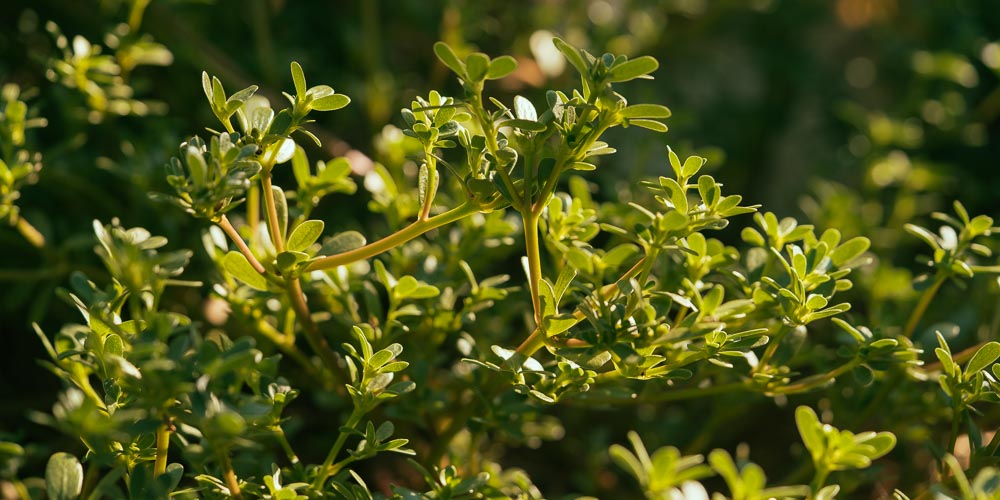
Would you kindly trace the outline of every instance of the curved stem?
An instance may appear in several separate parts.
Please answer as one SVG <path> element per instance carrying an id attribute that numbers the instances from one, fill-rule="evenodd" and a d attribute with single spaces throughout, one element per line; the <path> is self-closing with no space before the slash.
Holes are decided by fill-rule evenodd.
<path id="1" fill-rule="evenodd" d="M 246 243 L 236 230 L 229 220 L 226 215 L 221 215 L 217 223 L 235 244 L 240 251 L 247 259 L 256 272 L 266 275 L 266 271 L 262 264 L 258 261 L 249 248 Z"/>
<path id="2" fill-rule="evenodd" d="M 829 470 L 824 467 L 818 467 L 814 476 L 814 478 L 810 485 L 813 495 L 814 495 L 820 491 L 825 483 L 826 479 L 829 474 Z"/>
<path id="3" fill-rule="evenodd" d="M 281 426 L 276 424 L 273 429 L 275 433 L 275 436 L 292 465 L 299 463 L 299 458 L 292 448 Z"/>
<path id="4" fill-rule="evenodd" d="M 784 386 L 765 393 L 769 396 L 783 394 L 791 394 L 803 392 L 823 386 L 841 375 L 856 367 L 861 363 L 857 359 L 850 362 L 825 373 L 813 375 L 802 379 L 795 383 Z"/>
<path id="5" fill-rule="evenodd" d="M 327 478 L 332 474 L 332 468 L 337 456 L 344 445 L 348 437 L 348 433 L 341 431 L 319 470 L 318 475 L 313 483 L 314 489 L 321 490 Z M 344 426 L 353 429 L 360 421 L 364 413 L 357 407 L 355 407 Z"/>
<path id="6" fill-rule="evenodd" d="M 274 344 L 283 353 L 294 360 L 305 369 L 307 374 L 311 377 L 320 377 L 316 367 L 302 351 L 298 349 L 294 343 L 289 341 L 290 339 L 280 332 L 273 326 L 261 318 L 256 324 L 258 332 Z"/>
<path id="7" fill-rule="evenodd" d="M 767 367 L 771 359 L 776 352 L 782 339 L 788 333 L 789 328 L 783 324 L 779 328 L 779 329 L 771 339 L 768 344 L 754 371 L 757 372 Z"/>
<path id="8" fill-rule="evenodd" d="M 914 332 L 930 303 L 945 280 L 944 274 L 939 274 L 932 285 L 923 292 L 906 325 L 904 332 L 904 337 L 911 338 Z"/>
<path id="9" fill-rule="evenodd" d="M 319 331 L 318 327 L 312 319 L 299 278 L 289 280 L 287 290 L 297 317 L 303 325 L 307 340 L 312 348 L 323 360 L 332 375 L 334 386 L 338 385 L 338 381 L 345 380 L 337 355 L 331 348 L 325 338 Z"/>
<path id="10" fill-rule="evenodd" d="M 392 234 L 362 247 L 338 254 L 324 257 L 314 261 L 306 267 L 305 271 L 324 270 L 370 258 L 403 244 L 427 232 L 456 221 L 480 211 L 479 206 L 471 201 L 449 211 L 424 220 L 419 220 Z"/>

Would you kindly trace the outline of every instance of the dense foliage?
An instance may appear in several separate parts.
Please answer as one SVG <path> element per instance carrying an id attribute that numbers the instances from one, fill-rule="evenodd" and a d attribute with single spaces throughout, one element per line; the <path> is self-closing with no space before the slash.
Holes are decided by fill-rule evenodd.
<path id="1" fill-rule="evenodd" d="M 1000 107 L 1000 17 L 988 2 L 902 7 L 891 1 L 785 2 L 546 1 L 524 11 L 501 3 L 362 2 L 340 11 L 308 2 L 44 1 L 15 6 L 0 35 L 0 217 L 4 230 L 5 390 L 0 423 L 0 496 L 18 498 L 540 498 L 544 497 L 757 498 L 911 497 L 992 498 L 1000 495 L 998 414 L 1000 361 L 995 163 Z"/>

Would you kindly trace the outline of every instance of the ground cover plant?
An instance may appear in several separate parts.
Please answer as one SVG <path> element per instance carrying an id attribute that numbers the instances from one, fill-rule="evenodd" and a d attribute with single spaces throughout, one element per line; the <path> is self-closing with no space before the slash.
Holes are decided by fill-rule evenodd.
<path id="1" fill-rule="evenodd" d="M 180 102 L 200 118 L 190 129 L 165 119 L 178 104 L 146 74 L 174 63 L 174 52 L 143 29 L 150 3 L 136 0 L 104 6 L 115 22 L 97 44 L 25 9 L 18 26 L 26 45 L 51 44 L 43 63 L 57 111 L 14 77 L 3 89 L 0 107 L 0 214 L 15 239 L 42 262 L 36 270 L 8 270 L 10 281 L 52 284 L 24 289 L 33 310 L 44 317 L 54 295 L 74 309 L 78 319 L 53 325 L 28 312 L 44 375 L 61 385 L 36 405 L 11 405 L 19 423 L 0 432 L 0 492 L 12 498 L 815 498 L 892 497 L 994 498 L 1000 494 L 995 403 L 1000 401 L 995 205 L 953 200 L 917 214 L 936 186 L 935 169 L 914 164 L 899 141 L 915 152 L 913 124 L 844 105 L 844 115 L 862 125 L 854 146 L 870 157 L 871 194 L 820 180 L 802 203 L 805 218 L 782 215 L 730 189 L 721 154 L 697 144 L 662 145 L 673 111 L 641 89 L 649 80 L 668 86 L 684 74 L 665 75 L 657 57 L 575 44 L 543 32 L 534 57 L 555 56 L 570 76 L 520 93 L 509 88 L 532 60 L 479 51 L 455 39 L 423 46 L 441 75 L 437 84 L 408 96 L 396 119 L 377 133 L 373 158 L 345 147 L 320 121 L 361 106 L 378 117 L 377 85 L 352 97 L 336 80 L 315 79 L 312 64 L 290 58 L 261 72 L 286 86 L 252 84 L 207 70 L 179 81 L 198 97 Z M 45 175 L 51 158 L 96 162 L 125 199 L 66 243 L 50 241 L 64 222 L 26 196 Z M 916 53 L 913 69 L 971 89 L 977 69 L 956 54 Z M 924 103 L 925 119 L 963 129 L 960 137 L 988 144 L 997 114 L 939 116 Z M 640 155 L 616 144 L 632 136 L 658 145 L 646 175 L 633 175 L 613 159 Z M 129 123 L 114 155 L 95 157 L 81 145 Z M 981 50 L 986 69 L 1000 71 L 1000 45 L 988 41 Z M 947 115 L 960 94 L 949 87 L 937 102 Z M 131 205 L 146 207 L 149 224 L 132 224 Z"/>

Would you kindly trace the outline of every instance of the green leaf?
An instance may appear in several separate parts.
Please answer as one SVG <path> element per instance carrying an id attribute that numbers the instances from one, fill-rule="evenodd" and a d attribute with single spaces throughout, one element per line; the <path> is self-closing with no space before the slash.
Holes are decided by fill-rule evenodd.
<path id="1" fill-rule="evenodd" d="M 671 111 L 665 106 L 654 104 L 638 104 L 628 106 L 620 111 L 620 115 L 625 118 L 640 118 L 663 119 L 671 117 Z"/>
<path id="2" fill-rule="evenodd" d="M 936 236 L 928 230 L 922 227 L 909 223 L 904 225 L 904 230 L 915 236 L 916 236 L 924 241 L 935 250 L 940 249 L 940 245 Z"/>
<path id="3" fill-rule="evenodd" d="M 123 356 L 124 352 L 124 343 L 121 337 L 118 334 L 112 333 L 105 338 L 103 347 L 105 352 L 105 354 L 119 356 Z"/>
<path id="4" fill-rule="evenodd" d="M 489 57 L 485 54 L 477 52 L 468 55 L 465 60 L 465 64 L 468 78 L 471 82 L 478 82 L 483 80 L 486 76 L 489 69 L 490 61 Z"/>
<path id="5" fill-rule="evenodd" d="M 811 454 L 815 463 L 824 454 L 826 446 L 822 428 L 816 413 L 809 406 L 799 406 L 796 410 L 795 414 L 796 422 L 799 432 L 804 444 Z"/>
<path id="6" fill-rule="evenodd" d="M 202 75 L 202 84 L 204 93 L 210 104 L 214 104 L 214 91 L 212 85 L 211 79 L 207 72 L 203 70 Z"/>
<path id="7" fill-rule="evenodd" d="M 640 119 L 632 119 L 628 121 L 628 125 L 632 125 L 663 133 L 668 131 L 668 127 L 664 124 L 660 122 L 654 120 Z"/>
<path id="8" fill-rule="evenodd" d="M 290 67 L 297 98 L 301 99 L 305 97 L 307 91 L 305 77 L 301 66 L 298 62 L 292 61 Z"/>
<path id="9" fill-rule="evenodd" d="M 816 493 L 814 500 L 835 500 L 840 491 L 840 485 L 830 485 L 823 488 Z"/>
<path id="10" fill-rule="evenodd" d="M 465 78 L 466 74 L 465 64 L 461 62 L 450 46 L 443 42 L 438 41 L 434 44 L 433 48 L 434 52 L 440 61 L 460 77 Z"/>
<path id="11" fill-rule="evenodd" d="M 505 55 L 492 60 L 489 65 L 489 67 L 486 75 L 486 79 L 493 80 L 502 78 L 510 74 L 516 70 L 517 66 L 517 62 L 513 57 Z"/>
<path id="12" fill-rule="evenodd" d="M 362 247 L 366 244 L 366 238 L 360 233 L 356 231 L 346 231 L 335 235 L 327 239 L 317 254 L 322 256 L 335 255 L 356 249 Z"/>
<path id="13" fill-rule="evenodd" d="M 865 456 L 873 460 L 881 457 L 887 454 L 895 447 L 897 440 L 894 434 L 890 432 L 879 432 L 873 436 L 865 439 L 858 439 L 859 444 L 863 444 L 872 447 L 874 450 L 866 450 Z"/>
<path id="14" fill-rule="evenodd" d="M 610 82 L 622 82 L 627 81 L 644 76 L 656 70 L 659 66 L 658 60 L 650 56 L 644 56 L 630 60 L 611 68 L 607 75 Z"/>
<path id="15" fill-rule="evenodd" d="M 865 237 L 855 237 L 845 242 L 839 246 L 830 253 L 831 260 L 835 266 L 839 267 L 853 260 L 865 252 L 870 246 L 870 240 Z"/>
<path id="16" fill-rule="evenodd" d="M 420 282 L 411 276 L 407 275 L 400 278 L 393 289 L 393 294 L 399 299 L 419 299 L 437 296 L 440 292 L 436 287 Z"/>
<path id="17" fill-rule="evenodd" d="M 628 449 L 623 446 L 614 443 L 609 449 L 609 453 L 612 459 L 616 464 L 638 480 L 641 485 L 645 485 L 648 481 L 648 474 L 636 456 L 631 453 Z"/>
<path id="18" fill-rule="evenodd" d="M 500 126 L 508 126 L 531 132 L 541 132 L 546 130 L 546 125 L 535 121 L 520 119 L 510 119 L 501 123 Z"/>
<path id="19" fill-rule="evenodd" d="M 47 495 L 50 500 L 71 500 L 77 498 L 81 493 L 83 482 L 83 469 L 78 459 L 71 454 L 60 452 L 52 455 L 48 461 L 45 473 L 45 482 Z"/>
<path id="20" fill-rule="evenodd" d="M 558 37 L 553 38 L 553 43 L 556 47 L 581 75 L 587 76 L 589 72 L 589 67 L 581 55 L 579 50 L 573 47 Z"/>
<path id="21" fill-rule="evenodd" d="M 975 353 L 968 363 L 965 370 L 966 376 L 970 376 L 983 370 L 1000 358 L 1000 342 L 992 341 L 985 344 L 980 348 Z"/>
<path id="22" fill-rule="evenodd" d="M 320 111 L 331 111 L 340 109 L 346 107 L 351 101 L 348 96 L 341 94 L 333 94 L 315 100 L 311 102 L 310 107 L 315 110 Z"/>
<path id="23" fill-rule="evenodd" d="M 242 253 L 235 251 L 230 251 L 223 259 L 223 268 L 237 279 L 258 290 L 267 290 L 267 281 L 265 277 L 257 272 Z"/>
<path id="24" fill-rule="evenodd" d="M 984 234 L 991 229 L 994 220 L 990 217 L 985 215 L 979 215 L 972 219 L 968 224 L 971 235 L 976 236 Z"/>
<path id="25" fill-rule="evenodd" d="M 515 116 L 519 119 L 524 120 L 537 121 L 538 119 L 536 108 L 534 106 L 529 100 L 519 95 L 514 97 L 513 101 Z"/>
<path id="26" fill-rule="evenodd" d="M 287 242 L 287 249 L 291 251 L 301 252 L 306 250 L 314 243 L 315 243 L 322 233 L 324 226 L 323 221 L 317 220 L 307 220 L 300 224 L 294 229 Z"/>

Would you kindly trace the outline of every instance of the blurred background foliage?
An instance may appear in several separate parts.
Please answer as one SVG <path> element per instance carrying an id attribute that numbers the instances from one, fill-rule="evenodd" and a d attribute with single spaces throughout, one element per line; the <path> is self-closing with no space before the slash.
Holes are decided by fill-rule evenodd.
<path id="1" fill-rule="evenodd" d="M 619 151 L 592 174 L 597 200 L 628 200 L 637 178 L 667 172 L 665 146 L 709 158 L 708 168 L 733 192 L 776 213 L 872 239 L 875 260 L 858 278 L 850 318 L 857 324 L 900 328 L 916 301 L 911 287 L 922 242 L 902 232 L 905 222 L 927 222 L 933 210 L 947 210 L 959 198 L 972 214 L 1000 215 L 1000 10 L 992 0 L 920 1 L 882 0 L 793 1 L 789 0 L 548 0 L 531 2 L 402 0 L 337 2 L 269 0 L 6 0 L 0 18 L 0 84 L 16 84 L 31 117 L 45 117 L 48 126 L 28 130 L 24 149 L 42 154 L 42 169 L 19 185 L 18 213 L 46 238 L 40 249 L 13 227 L 0 229 L 0 311 L 4 358 L 0 366 L 0 432 L 44 448 L 48 431 L 25 421 L 26 411 L 50 409 L 58 383 L 33 361 L 45 355 L 30 326 L 34 321 L 50 332 L 78 317 L 56 294 L 74 269 L 100 280 L 100 263 L 93 251 L 92 220 L 119 217 L 125 227 L 141 226 L 169 238 L 172 248 L 201 249 L 201 226 L 181 212 L 149 200 L 148 191 L 164 191 L 163 167 L 179 142 L 212 122 L 198 81 L 202 69 L 219 76 L 229 90 L 256 83 L 272 101 L 291 86 L 287 63 L 297 59 L 314 81 L 328 82 L 354 102 L 342 112 L 320 116 L 312 131 L 324 141 L 324 151 L 309 151 L 316 160 L 346 155 L 360 185 L 366 185 L 376 162 L 401 175 L 414 177 L 413 145 L 402 138 L 398 110 L 432 89 L 461 90 L 430 49 L 440 39 L 462 50 L 516 56 L 518 71 L 498 83 L 500 92 L 542 101 L 544 88 L 565 88 L 574 76 L 550 42 L 553 35 L 598 52 L 653 55 L 662 62 L 655 80 L 632 84 L 636 101 L 666 104 L 673 112 L 668 135 L 616 130 L 608 139 Z M 554 410 L 563 423 L 547 431 L 555 439 L 566 429 L 593 428 L 592 432 L 552 442 L 530 439 L 510 465 L 579 463 L 568 480 L 533 475 L 544 491 L 611 490 L 621 479 L 607 472 L 607 445 L 638 426 L 648 445 L 672 444 L 691 451 L 745 442 L 775 481 L 805 473 L 787 458 L 804 450 L 768 449 L 767 442 L 797 442 L 789 410 L 777 414 L 774 400 L 736 395 L 659 407 L 643 406 L 613 411 L 561 407 Z M 950 336 L 956 351 L 997 334 L 1000 312 L 995 293 L 968 293 L 953 286 L 939 296 L 916 338 L 931 341 L 934 328 Z M 852 413 L 852 409 L 892 405 L 894 394 L 870 394 L 849 387 L 823 396 L 817 406 L 868 428 L 890 429 L 911 442 L 942 420 L 940 415 L 913 416 L 913 425 L 883 422 L 888 416 Z M 334 230 L 385 226 L 381 215 L 368 212 L 369 188 L 327 198 L 313 213 Z M 172 289 L 169 306 L 211 321 L 203 289 Z M 509 251 L 489 250 L 501 258 L 481 261 L 477 275 L 520 274 Z M 199 249 L 186 275 L 196 277 L 214 267 Z M 971 289 L 997 292 L 997 282 L 978 277 Z M 738 244 L 738 226 L 723 234 L 727 243 Z M 746 433 L 763 424 L 767 432 Z M 732 421 L 734 407 L 744 416 Z"/>

